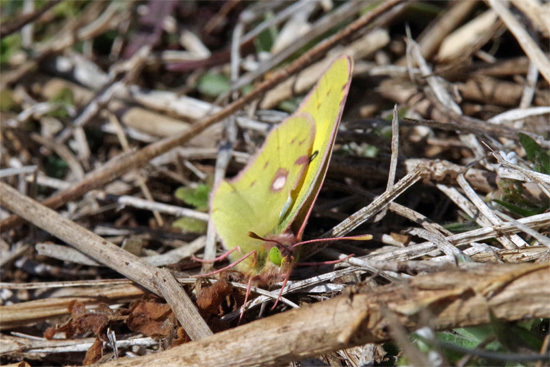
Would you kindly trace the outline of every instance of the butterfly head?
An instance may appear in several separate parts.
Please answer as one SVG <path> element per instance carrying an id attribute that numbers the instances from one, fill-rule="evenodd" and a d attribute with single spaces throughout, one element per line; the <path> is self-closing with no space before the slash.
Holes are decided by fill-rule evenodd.
<path id="1" fill-rule="evenodd" d="M 296 238 L 292 232 L 289 231 L 281 234 L 262 237 L 252 232 L 249 233 L 249 237 L 264 241 L 263 245 L 266 252 L 266 257 L 263 263 L 263 268 L 258 275 L 265 280 L 266 283 L 271 283 L 288 277 L 298 259 L 298 254 L 293 246 L 297 242 Z"/>

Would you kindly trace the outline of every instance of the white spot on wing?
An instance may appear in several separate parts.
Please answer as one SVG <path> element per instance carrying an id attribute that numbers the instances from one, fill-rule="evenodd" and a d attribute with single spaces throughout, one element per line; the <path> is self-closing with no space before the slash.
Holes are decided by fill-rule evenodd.
<path id="1" fill-rule="evenodd" d="M 283 188 L 285 184 L 287 179 L 286 176 L 278 176 L 274 181 L 272 185 L 272 190 L 277 191 Z"/>
<path id="2" fill-rule="evenodd" d="M 289 172 L 285 169 L 283 168 L 279 168 L 275 174 L 271 185 L 271 189 L 273 192 L 277 192 L 284 188 L 286 184 Z"/>

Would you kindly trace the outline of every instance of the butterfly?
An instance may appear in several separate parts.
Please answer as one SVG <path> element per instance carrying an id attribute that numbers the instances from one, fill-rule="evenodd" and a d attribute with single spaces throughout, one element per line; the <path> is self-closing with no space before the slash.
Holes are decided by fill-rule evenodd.
<path id="1" fill-rule="evenodd" d="M 211 220 L 226 249 L 230 251 L 230 258 L 236 269 L 251 279 L 257 279 L 259 283 L 270 284 L 284 279 L 285 283 L 299 258 L 299 251 L 305 226 L 326 174 L 342 113 L 351 82 L 352 60 L 346 56 L 341 56 L 333 62 L 301 104 L 297 111 L 272 130 L 258 153 L 235 178 L 221 181 L 213 193 L 211 199 Z"/>

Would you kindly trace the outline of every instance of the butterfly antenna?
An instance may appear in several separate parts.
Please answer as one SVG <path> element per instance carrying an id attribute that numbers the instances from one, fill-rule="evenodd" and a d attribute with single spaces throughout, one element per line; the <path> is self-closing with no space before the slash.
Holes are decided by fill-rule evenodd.
<path id="1" fill-rule="evenodd" d="M 331 265 L 343 262 L 354 256 L 354 254 L 350 254 L 344 258 L 336 260 L 320 262 L 309 262 L 299 263 L 295 265 L 297 266 L 316 266 L 327 265 Z"/>
<path id="2" fill-rule="evenodd" d="M 215 271 L 203 274 L 195 275 L 192 277 L 206 277 L 212 275 L 217 274 L 221 272 L 232 268 L 249 257 L 252 256 L 254 257 L 254 262 L 256 261 L 257 257 L 257 251 L 255 250 L 253 251 L 234 262 L 227 266 L 220 269 L 216 270 Z"/>
<path id="3" fill-rule="evenodd" d="M 270 239 L 267 239 L 260 236 L 253 232 L 248 232 L 248 236 L 254 239 L 256 239 L 261 240 L 267 242 L 272 242 L 282 246 L 282 244 L 278 241 Z"/>
<path id="4" fill-rule="evenodd" d="M 232 253 L 236 251 L 238 251 L 241 253 L 242 253 L 241 248 L 238 246 L 234 248 L 215 258 L 211 260 L 206 260 L 194 257 L 195 256 L 191 257 L 192 260 L 201 263 L 214 263 L 222 260 L 229 256 Z"/>
<path id="5" fill-rule="evenodd" d="M 295 244 L 290 248 L 294 249 L 296 247 L 301 246 L 305 244 L 307 244 L 319 242 L 327 242 L 343 240 L 348 240 L 363 241 L 372 239 L 372 235 L 368 234 L 370 235 L 346 236 L 348 237 L 327 238 L 316 239 L 305 241 L 299 242 Z"/>

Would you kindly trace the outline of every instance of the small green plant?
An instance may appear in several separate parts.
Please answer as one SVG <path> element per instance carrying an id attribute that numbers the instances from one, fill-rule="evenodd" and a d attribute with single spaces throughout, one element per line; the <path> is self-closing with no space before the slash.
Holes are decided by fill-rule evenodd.
<path id="1" fill-rule="evenodd" d="M 63 179 L 66 175 L 69 169 L 67 162 L 55 154 L 53 154 L 48 156 L 45 166 L 45 171 L 47 176 L 60 179 Z"/>
<path id="2" fill-rule="evenodd" d="M 183 201 L 187 204 L 193 207 L 199 211 L 208 211 L 208 198 L 211 190 L 210 186 L 204 184 L 200 184 L 195 188 L 181 187 L 177 189 L 175 193 L 175 197 Z"/>
<path id="3" fill-rule="evenodd" d="M 20 111 L 20 107 L 15 100 L 13 96 L 13 92 L 11 90 L 7 89 L 3 89 L 1 90 L 0 91 L 0 112 L 18 112 Z"/>
<path id="4" fill-rule="evenodd" d="M 69 88 L 62 88 L 57 94 L 50 99 L 50 102 L 56 103 L 62 106 L 50 112 L 48 115 L 53 117 L 60 118 L 68 118 L 69 114 L 66 107 L 75 106 L 75 97 L 73 91 Z"/>
<path id="5" fill-rule="evenodd" d="M 208 210 L 208 200 L 211 189 L 210 185 L 200 184 L 195 188 L 181 187 L 176 190 L 175 197 L 183 201 L 194 208 L 198 211 L 202 211 L 204 212 Z M 178 228 L 186 232 L 195 233 L 205 233 L 207 228 L 207 222 L 195 218 L 183 217 L 174 222 L 172 225 L 174 228 Z"/>
<path id="6" fill-rule="evenodd" d="M 535 171 L 546 174 L 550 174 L 550 155 L 532 138 L 525 134 L 519 134 L 520 142 L 526 153 L 527 158 L 534 166 Z"/>
<path id="7" fill-rule="evenodd" d="M 513 180 L 501 179 L 498 183 L 499 189 L 493 196 L 493 201 L 499 204 L 513 214 L 519 217 L 526 217 L 542 213 L 550 209 L 550 201 L 546 196 L 536 194 L 536 186 L 531 184 Z M 527 135 L 519 134 L 520 142 L 526 153 L 527 160 L 532 163 L 535 171 L 546 174 L 550 174 L 550 156 L 537 142 Z M 535 189 L 534 194 L 532 189 Z"/>
<path id="8" fill-rule="evenodd" d="M 254 43 L 256 48 L 258 52 L 270 52 L 272 48 L 277 37 L 277 31 L 275 27 L 269 27 L 263 31 L 254 39 Z M 271 12 L 265 15 L 265 20 L 273 18 L 273 14 Z"/>
<path id="9" fill-rule="evenodd" d="M 16 33 L 5 37 L 0 40 L 0 64 L 7 64 L 9 61 L 12 55 L 21 49 L 21 37 L 20 33 Z"/>
<path id="10" fill-rule="evenodd" d="M 217 97 L 222 94 L 230 90 L 231 86 L 230 80 L 227 76 L 220 74 L 212 72 L 205 73 L 199 80 L 197 87 L 198 91 L 207 96 L 212 97 Z"/>
<path id="11" fill-rule="evenodd" d="M 207 222 L 199 219 L 188 217 L 182 217 L 173 222 L 172 227 L 180 229 L 187 233 L 193 233 L 204 234 L 207 229 Z"/>
<path id="12" fill-rule="evenodd" d="M 464 356 L 471 355 L 470 359 L 466 366 L 531 366 L 532 362 L 523 362 L 522 358 L 539 353 L 545 335 L 543 331 L 549 320 L 541 319 L 533 319 L 514 323 L 502 322 L 493 316 L 490 324 L 471 327 L 457 328 L 452 331 L 439 332 L 435 334 L 435 340 L 426 338 L 421 332 L 412 334 L 411 341 L 420 351 L 433 358 L 433 353 L 437 353 L 452 365 L 464 362 Z M 400 357 L 397 365 L 407 365 L 406 357 Z"/>
<path id="13" fill-rule="evenodd" d="M 279 103 L 278 108 L 283 111 L 290 113 L 294 113 L 298 108 L 300 104 L 303 99 L 303 97 L 292 97 Z"/>

